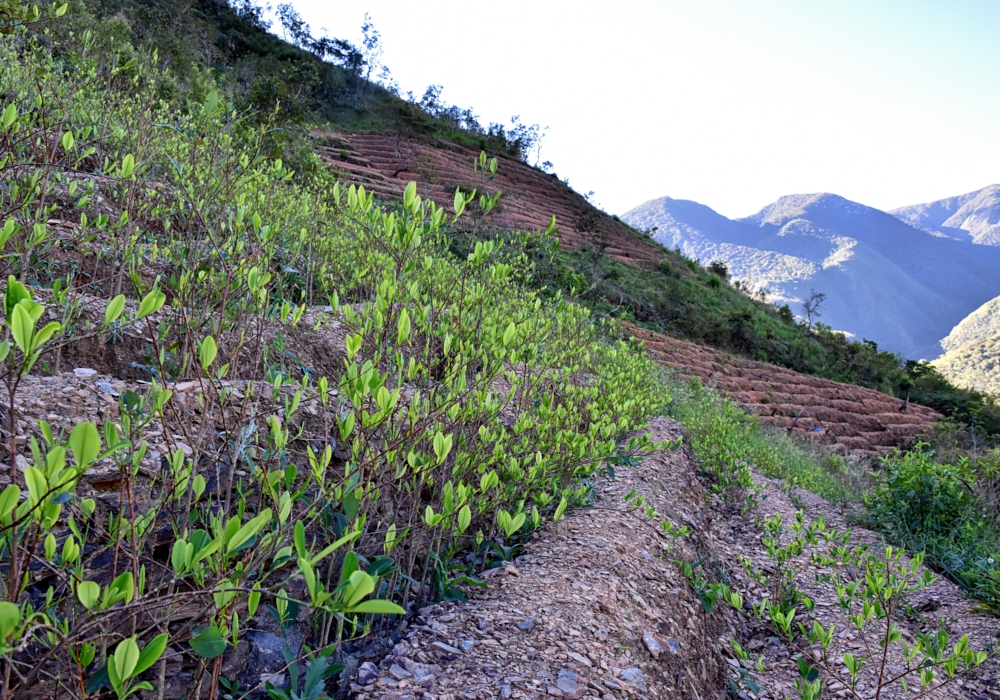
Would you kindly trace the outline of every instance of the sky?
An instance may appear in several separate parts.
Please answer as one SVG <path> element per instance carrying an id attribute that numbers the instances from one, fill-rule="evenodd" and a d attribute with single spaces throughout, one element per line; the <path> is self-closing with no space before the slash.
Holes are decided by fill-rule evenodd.
<path id="1" fill-rule="evenodd" d="M 555 172 L 610 213 L 622 214 L 641 203 L 664 195 L 698 201 L 729 217 L 748 216 L 784 194 L 828 191 L 883 210 L 969 192 L 1000 181 L 1000 40 L 1000 1 L 862 0 L 666 0 L 465 2 L 373 0 L 363 3 L 291 0 L 313 32 L 357 41 L 366 10 L 382 36 L 385 63 L 402 88 L 420 95 L 429 84 L 443 85 L 442 99 L 463 108 L 471 106 L 484 124 L 520 115 L 523 121 L 549 127 L 539 159 L 553 162 Z"/>

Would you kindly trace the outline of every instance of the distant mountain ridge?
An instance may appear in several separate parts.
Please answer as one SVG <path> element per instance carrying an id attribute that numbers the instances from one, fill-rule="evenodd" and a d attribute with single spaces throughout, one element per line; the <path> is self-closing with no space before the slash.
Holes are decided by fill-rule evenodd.
<path id="1" fill-rule="evenodd" d="M 752 216 L 733 221 L 696 202 L 663 197 L 640 205 L 622 216 L 629 224 L 647 230 L 656 227 L 655 240 L 705 262 L 722 259 L 729 266 L 732 276 L 757 289 L 767 288 L 772 301 L 788 303 L 798 314 L 801 300 L 813 289 L 827 294 L 820 320 L 830 326 L 913 358 L 933 359 L 942 353 L 941 340 L 969 313 L 1000 294 L 1000 249 L 974 242 L 993 240 L 989 229 L 992 213 L 970 210 L 973 203 L 987 204 L 1000 193 L 1000 188 L 988 188 L 964 197 L 900 210 L 894 215 L 827 193 L 791 195 L 779 199 Z M 965 238 L 942 231 L 914 227 L 913 221 L 932 228 L 959 223 L 972 227 L 975 233 L 961 229 Z"/>
<path id="2" fill-rule="evenodd" d="M 973 192 L 928 203 L 902 207 L 889 212 L 906 223 L 936 235 L 945 236 L 986 246 L 1000 246 L 1000 184 L 994 184 Z"/>

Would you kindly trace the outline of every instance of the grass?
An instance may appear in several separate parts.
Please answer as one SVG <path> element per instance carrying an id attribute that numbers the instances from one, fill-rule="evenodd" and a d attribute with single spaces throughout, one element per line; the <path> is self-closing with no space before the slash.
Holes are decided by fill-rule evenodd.
<path id="1" fill-rule="evenodd" d="M 732 485 L 752 490 L 752 470 L 767 477 L 784 480 L 787 488 L 802 488 L 817 494 L 832 503 L 858 502 L 862 500 L 865 486 L 863 464 L 847 461 L 838 455 L 827 452 L 821 447 L 762 426 L 757 418 L 744 412 L 733 402 L 704 387 L 697 381 L 683 383 L 672 381 L 669 414 L 686 428 L 690 435 L 690 445 L 702 469 L 723 486 Z"/>

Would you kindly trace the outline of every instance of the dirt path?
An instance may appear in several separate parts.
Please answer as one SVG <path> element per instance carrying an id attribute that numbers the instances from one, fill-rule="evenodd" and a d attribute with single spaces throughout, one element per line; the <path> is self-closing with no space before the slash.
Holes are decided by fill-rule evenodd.
<path id="1" fill-rule="evenodd" d="M 798 673 L 793 651 L 747 617 L 719 608 L 708 615 L 673 559 L 702 563 L 706 570 L 745 590 L 755 590 L 738 561 L 739 556 L 765 562 L 760 528 L 739 513 L 723 513 L 714 498 L 707 501 L 688 449 L 653 456 L 601 483 L 596 506 L 571 512 L 561 523 L 537 533 L 521 558 L 490 573 L 488 590 L 471 592 L 468 603 L 448 603 L 423 609 L 387 658 L 362 665 L 350 694 L 360 700 L 527 698 L 686 698 L 706 700 L 726 697 L 726 679 L 733 663 L 730 640 L 736 638 L 756 655 L 764 654 L 767 671 L 758 680 L 761 692 L 743 698 L 763 700 L 796 697 L 792 685 Z M 996 640 L 1000 623 L 975 611 L 956 586 L 943 579 L 911 598 L 914 613 L 899 622 L 907 638 L 945 625 L 954 638 L 969 632 L 979 647 Z M 767 497 L 756 513 L 761 518 L 779 511 L 787 524 L 802 506 L 807 520 L 821 516 L 831 528 L 846 529 L 844 518 L 820 498 L 802 491 L 791 499 L 776 483 L 761 481 Z M 806 555 L 798 561 L 801 588 L 817 601 L 815 617 L 826 624 L 837 624 L 835 651 L 857 650 L 860 641 L 848 631 L 829 584 L 817 583 Z M 934 697 L 984 700 L 1000 696 L 995 680 L 1000 668 L 990 659 L 972 678 L 938 693 Z M 649 524 L 643 514 L 628 507 L 624 496 L 634 490 L 678 526 L 687 524 L 693 534 L 675 541 Z M 656 440 L 672 439 L 682 432 L 677 423 L 660 417 L 650 426 Z M 851 543 L 882 544 L 876 534 L 856 529 Z M 832 685 L 823 697 L 845 697 L 842 687 Z M 893 692 L 882 698 L 903 697 Z"/>
<path id="2" fill-rule="evenodd" d="M 471 595 L 468 603 L 426 608 L 405 640 L 381 664 L 375 681 L 372 667 L 362 668 L 360 682 L 352 687 L 358 698 L 437 698 L 441 700 L 484 698 L 666 698 L 671 697 L 716 698 L 723 679 L 722 659 L 713 651 L 725 620 L 719 615 L 707 617 L 685 581 L 663 556 L 673 540 L 647 524 L 640 513 L 628 512 L 625 495 L 636 489 L 677 524 L 696 525 L 696 535 L 682 539 L 671 555 L 690 556 L 710 524 L 701 487 L 691 470 L 685 449 L 648 458 L 635 468 L 620 470 L 615 480 L 602 483 L 597 507 L 571 512 L 561 523 L 538 534 L 515 564 L 495 571 L 488 590 Z M 659 418 L 653 424 L 656 440 L 677 437 L 677 425 Z"/>

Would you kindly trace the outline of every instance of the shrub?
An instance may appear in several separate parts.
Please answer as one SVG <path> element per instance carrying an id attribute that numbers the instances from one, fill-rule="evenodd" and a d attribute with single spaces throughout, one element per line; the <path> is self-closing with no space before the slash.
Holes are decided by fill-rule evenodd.
<path id="1" fill-rule="evenodd" d="M 895 454 L 883 460 L 883 474 L 875 488 L 865 499 L 870 524 L 883 532 L 893 541 L 912 551 L 925 552 L 929 564 L 942 572 L 994 610 L 1000 609 L 1000 581 L 998 575 L 1000 556 L 1000 524 L 995 511 L 987 506 L 976 484 L 984 474 L 976 469 L 966 456 L 951 465 L 936 461 L 926 444 L 920 444 L 911 452 Z"/>

